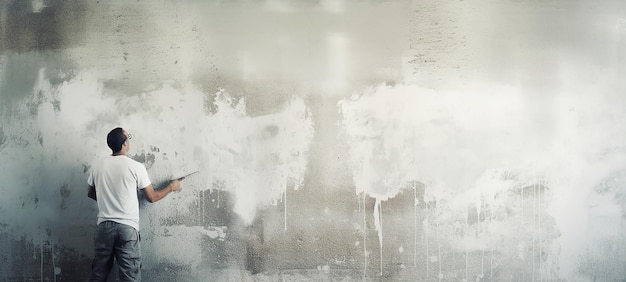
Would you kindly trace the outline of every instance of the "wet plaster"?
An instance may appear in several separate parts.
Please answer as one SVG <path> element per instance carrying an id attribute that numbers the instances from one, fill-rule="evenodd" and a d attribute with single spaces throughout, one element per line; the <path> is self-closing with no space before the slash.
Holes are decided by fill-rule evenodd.
<path id="1" fill-rule="evenodd" d="M 109 154 L 104 138 L 109 130 L 121 125 L 134 135 L 129 156 L 145 165 L 155 187 L 162 189 L 170 178 L 197 170 L 197 174 L 183 181 L 182 191 L 151 205 L 140 195 L 143 279 L 147 281 L 338 281 L 618 281 L 626 275 L 624 171 L 626 163 L 623 84 L 626 6 L 618 0 L 593 5 L 579 1 L 337 1 L 187 2 L 169 1 L 154 3 L 121 1 L 4 1 L 0 6 L 0 194 L 0 280 L 84 281 L 89 274 L 97 207 L 86 195 L 86 176 L 94 159 Z"/>

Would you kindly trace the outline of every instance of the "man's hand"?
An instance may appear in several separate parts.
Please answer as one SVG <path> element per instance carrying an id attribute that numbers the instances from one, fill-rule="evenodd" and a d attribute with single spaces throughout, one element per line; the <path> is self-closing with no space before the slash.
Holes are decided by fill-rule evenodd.
<path id="1" fill-rule="evenodd" d="M 174 179 L 173 181 L 172 179 L 168 185 L 171 189 L 172 192 L 180 190 L 180 180 L 178 179 Z"/>

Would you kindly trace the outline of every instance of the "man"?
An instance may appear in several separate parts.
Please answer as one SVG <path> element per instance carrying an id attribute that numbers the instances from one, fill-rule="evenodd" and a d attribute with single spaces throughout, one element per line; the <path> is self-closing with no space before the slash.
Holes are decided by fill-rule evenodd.
<path id="1" fill-rule="evenodd" d="M 119 271 L 118 280 L 123 281 L 141 281 L 140 264 L 139 206 L 137 189 L 141 189 L 149 202 L 153 203 L 163 198 L 168 194 L 179 189 L 182 178 L 173 180 L 163 189 L 155 190 L 152 185 L 144 165 L 126 156 L 129 149 L 131 136 L 127 131 L 118 127 L 109 132 L 107 136 L 107 143 L 113 154 L 103 158 L 94 163 L 88 178 L 89 191 L 88 196 L 97 201 L 99 211 L 94 239 L 95 253 L 90 281 L 106 281 L 115 259 L 118 265 Z"/>

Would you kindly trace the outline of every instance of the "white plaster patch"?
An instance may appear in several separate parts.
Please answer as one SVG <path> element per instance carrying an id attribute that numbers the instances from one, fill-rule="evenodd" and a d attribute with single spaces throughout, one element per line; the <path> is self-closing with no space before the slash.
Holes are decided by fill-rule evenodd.
<path id="1" fill-rule="evenodd" d="M 182 181 L 182 192 L 172 194 L 158 203 L 141 205 L 141 229 L 149 234 L 155 227 L 145 222 L 157 223 L 169 216 L 187 212 L 190 205 L 205 195 L 201 191 L 215 188 L 214 183 L 218 182 L 222 184 L 219 188 L 233 194 L 235 199 L 234 211 L 247 223 L 252 223 L 257 210 L 278 203 L 287 189 L 301 188 L 307 163 L 309 143 L 313 135 L 312 121 L 303 100 L 295 97 L 276 113 L 253 117 L 245 114 L 245 101 L 231 98 L 226 91 L 220 91 L 214 101 L 205 101 L 206 94 L 190 86 L 179 87 L 167 82 L 154 90 L 133 96 L 104 93 L 102 75 L 88 70 L 76 73 L 74 79 L 53 87 L 47 80 L 42 69 L 34 89 L 38 100 L 23 104 L 16 108 L 15 122 L 3 123 L 2 132 L 6 137 L 1 152 L 0 176 L 12 186 L 1 185 L 0 190 L 5 194 L 0 200 L 2 212 L 11 210 L 20 212 L 5 213 L 0 222 L 16 239 L 22 236 L 38 238 L 43 231 L 53 243 L 65 236 L 90 236 L 86 232 L 72 228 L 78 223 L 95 224 L 96 203 L 86 197 L 86 174 L 93 159 L 110 154 L 106 141 L 106 134 L 115 127 L 122 126 L 133 134 L 128 156 L 144 160 L 153 184 L 163 183 L 175 176 L 197 170 L 201 173 Z M 202 236 L 222 240 L 226 239 L 223 230 L 214 228 L 201 231 Z M 64 242 L 64 246 L 86 252 L 91 248 L 80 242 L 92 242 L 88 239 L 77 243 Z M 217 109 L 216 113 L 208 113 L 205 108 L 206 103 L 214 103 Z M 188 242 L 190 251 L 197 249 L 199 241 Z M 71 172 L 62 176 L 54 171 Z M 16 185 L 23 188 L 13 189 Z"/>
<path id="2" fill-rule="evenodd" d="M 494 246 L 491 240 L 495 237 L 528 246 L 516 254 L 522 259 L 528 256 L 535 257 L 538 252 L 554 251 L 552 244 L 561 245 L 562 251 L 549 254 L 552 258 L 557 257 L 564 275 L 571 275 L 578 262 L 575 258 L 583 253 L 587 246 L 597 244 L 621 230 L 601 227 L 607 231 L 597 238 L 589 229 L 592 218 L 597 222 L 622 222 L 623 207 L 616 202 L 617 184 L 610 181 L 626 167 L 626 151 L 618 140 L 626 140 L 626 131 L 623 126 L 626 116 L 612 101 L 614 95 L 609 94 L 603 99 L 574 88 L 568 93 L 556 93 L 549 108 L 541 108 L 536 99 L 513 87 L 466 85 L 437 90 L 402 84 L 394 86 L 380 85 L 339 103 L 343 117 L 342 124 L 348 144 L 356 191 L 377 199 L 374 209 L 375 224 L 382 247 L 384 218 L 379 206 L 403 190 L 412 189 L 415 181 L 426 184 L 425 202 L 437 203 L 436 217 L 429 224 L 437 223 L 437 239 L 461 252 L 492 250 Z M 515 251 L 504 245 L 498 245 L 499 251 L 513 255 Z M 587 87 L 601 92 L 606 91 L 601 84 Z M 537 117 L 552 117 L 542 123 L 537 123 Z M 469 207 L 474 207 L 470 222 Z"/>

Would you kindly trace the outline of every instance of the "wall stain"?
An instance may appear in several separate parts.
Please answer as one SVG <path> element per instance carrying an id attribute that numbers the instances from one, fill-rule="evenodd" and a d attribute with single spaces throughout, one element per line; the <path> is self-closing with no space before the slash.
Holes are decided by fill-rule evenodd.
<path id="1" fill-rule="evenodd" d="M 150 153 L 140 153 L 142 154 L 137 154 L 130 157 L 132 159 L 143 164 L 144 164 L 145 168 L 149 170 L 155 162 L 156 158 L 154 154 Z"/>
<path id="2" fill-rule="evenodd" d="M 56 112 L 60 112 L 61 110 L 61 104 L 59 100 L 57 99 L 55 99 L 51 102 L 53 106 L 53 110 Z"/>
<path id="3" fill-rule="evenodd" d="M 82 40 L 85 33 L 85 29 L 86 1 L 67 1 L 53 0 L 51 1 L 45 1 L 47 6 L 39 12 L 33 12 L 32 1 L 10 1 L 0 4 L 1 8 L 7 11 L 5 18 L 2 18 L 2 23 L 6 36 L 0 42 L 0 51 L 13 50 L 13 51 L 22 52 L 37 50 L 61 49 L 78 45 Z"/>
<path id="4" fill-rule="evenodd" d="M 264 225 L 262 219 L 258 218 L 256 222 L 251 226 L 247 227 L 248 236 L 246 239 L 246 247 L 245 268 L 253 274 L 257 274 L 263 272 L 266 268 L 265 263 L 268 259 L 268 247 L 264 243 Z"/>
<path id="5" fill-rule="evenodd" d="M 86 163 L 84 163 L 82 164 L 83 168 L 83 173 L 88 173 L 91 167 L 91 165 Z"/>
<path id="6" fill-rule="evenodd" d="M 0 126 L 0 150 L 2 150 L 3 146 L 5 143 L 7 139 L 6 135 L 5 135 L 4 131 Z"/>
<path id="7" fill-rule="evenodd" d="M 60 205 L 61 210 L 65 210 L 67 208 L 66 199 L 70 196 L 71 192 L 71 189 L 69 189 L 68 184 L 64 184 L 60 189 L 61 201 L 61 207 Z"/>
<path id="8" fill-rule="evenodd" d="M 73 70 L 76 65 L 66 58 L 58 51 L 64 48 L 80 45 L 85 33 L 85 27 L 86 1 L 64 1 L 54 0 L 45 2 L 46 6 L 39 12 L 33 12 L 32 1 L 0 1 L 0 54 L 6 55 L 0 81 L 0 103 L 5 111 L 15 111 L 14 103 L 33 94 L 33 88 L 38 78 L 40 69 L 45 68 L 44 73 L 52 85 L 57 85 L 74 77 Z M 34 104 L 29 105 L 32 114 L 36 114 L 41 99 L 35 99 Z"/>

